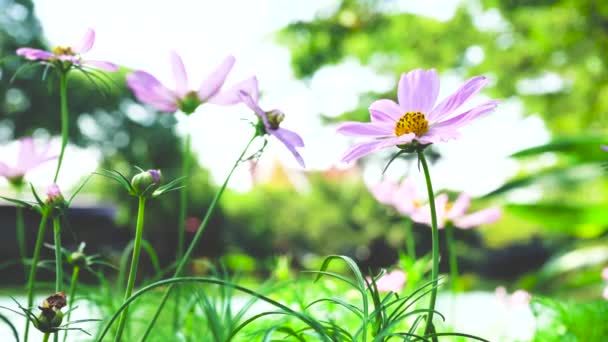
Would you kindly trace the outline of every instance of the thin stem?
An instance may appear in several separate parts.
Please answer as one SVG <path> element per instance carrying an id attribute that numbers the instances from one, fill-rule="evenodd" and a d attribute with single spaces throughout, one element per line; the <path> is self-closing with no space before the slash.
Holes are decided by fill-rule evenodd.
<path id="1" fill-rule="evenodd" d="M 178 237 L 177 256 L 176 260 L 181 260 L 184 252 L 184 242 L 186 217 L 188 209 L 188 186 L 185 186 L 180 189 L 180 212 L 178 226 Z M 187 182 L 189 178 L 191 160 L 190 156 L 191 152 L 191 136 L 188 128 L 184 145 L 182 167 L 182 172 Z M 180 302 L 180 295 L 179 290 L 176 290 L 175 297 L 175 302 L 173 318 L 173 327 L 175 331 L 178 329 L 180 320 L 179 314 Z"/>
<path id="2" fill-rule="evenodd" d="M 61 116 L 61 123 L 62 143 L 57 166 L 53 182 L 56 183 L 58 178 L 62 163 L 66 146 L 67 146 L 69 129 L 69 116 L 67 100 L 67 71 L 59 71 L 60 85 L 60 94 Z"/>
<path id="3" fill-rule="evenodd" d="M 47 342 L 49 341 L 50 333 L 45 333 L 43 336 L 42 342 L 43 340 L 43 342 Z"/>
<path id="4" fill-rule="evenodd" d="M 75 297 L 77 286 L 80 268 L 80 266 L 76 265 L 75 265 L 73 269 L 70 287 L 68 302 L 67 322 L 70 322 L 70 319 L 73 306 L 75 301 Z M 67 341 L 67 337 L 70 330 L 66 330 L 64 335 L 63 342 Z"/>
<path id="5" fill-rule="evenodd" d="M 21 262 L 24 267 L 24 274 L 27 274 L 26 255 L 27 257 L 26 242 L 25 230 L 24 217 L 24 212 L 23 207 L 17 205 L 16 210 L 16 232 L 19 251 Z"/>
<path id="6" fill-rule="evenodd" d="M 452 292 L 457 292 L 458 288 L 458 276 L 459 270 L 458 272 L 457 252 L 455 247 L 454 230 L 454 226 L 451 224 L 447 224 L 445 228 L 446 228 L 447 250 L 449 260 L 450 270 L 450 275 Z"/>
<path id="7" fill-rule="evenodd" d="M 432 270 L 431 274 L 432 282 L 432 290 L 430 294 L 429 309 L 428 319 L 426 323 L 425 334 L 426 335 L 430 334 L 434 329 L 432 320 L 436 302 L 438 281 L 439 255 L 439 243 L 437 221 L 434 194 L 428 165 L 423 151 L 419 150 L 418 153 L 418 158 L 422 165 L 424 171 L 431 213 L 432 243 Z"/>
<path id="8" fill-rule="evenodd" d="M 407 253 L 411 260 L 416 260 L 416 246 L 415 237 L 413 231 L 413 223 L 411 219 L 407 218 L 404 221 L 404 226 L 406 234 L 406 247 Z"/>
<path id="9" fill-rule="evenodd" d="M 48 218 L 48 211 L 45 209 L 42 214 L 41 222 L 40 223 L 36 242 L 31 263 L 27 286 L 27 308 L 30 309 L 33 307 L 33 300 L 34 294 L 33 290 L 35 282 L 37 267 L 40 254 L 41 247 L 43 242 Z M 28 338 L 30 324 L 30 320 L 26 318 L 26 323 L 24 335 L 24 341 L 27 342 Z"/>
<path id="10" fill-rule="evenodd" d="M 54 218 L 53 217 L 54 237 L 55 251 L 56 273 L 56 280 L 55 291 L 59 292 L 63 290 L 63 268 L 62 261 L 61 238 L 61 225 L 59 216 Z"/>
<path id="11" fill-rule="evenodd" d="M 173 277 L 177 277 L 180 276 L 189 259 L 196 248 L 200 239 L 220 199 L 225 190 L 232 175 L 238 166 L 242 161 L 250 146 L 257 136 L 257 134 L 254 134 L 235 162 L 232 168 L 228 174 L 224 182 L 220 188 L 216 193 L 203 219 L 196 232 L 196 233 L 185 254 L 180 261 L 174 273 Z M 144 342 L 150 333 L 164 306 L 168 298 L 173 287 L 171 284 L 165 291 L 160 303 L 141 340 Z"/>
<path id="12" fill-rule="evenodd" d="M 125 291 L 124 301 L 127 301 L 130 296 L 131 296 L 135 281 L 138 265 L 141 248 L 141 242 L 143 234 L 143 229 L 146 197 L 141 196 L 139 199 L 139 204 L 137 220 L 135 241 L 133 251 L 132 258 L 126 292 Z M 124 330 L 128 316 L 128 308 L 123 311 L 119 321 L 119 326 L 114 340 L 117 342 L 121 340 L 122 334 Z"/>

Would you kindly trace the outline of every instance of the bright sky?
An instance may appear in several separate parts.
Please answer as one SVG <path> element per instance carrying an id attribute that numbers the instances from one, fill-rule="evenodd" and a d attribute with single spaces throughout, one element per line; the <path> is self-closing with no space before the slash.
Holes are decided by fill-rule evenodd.
<path id="1" fill-rule="evenodd" d="M 355 60 L 348 60 L 336 66 L 324 68 L 308 83 L 295 80 L 290 69 L 288 50 L 273 42 L 272 33 L 293 20 L 313 18 L 319 9 L 335 6 L 336 1 L 319 0 L 297 1 L 266 0 L 262 1 L 233 0 L 227 1 L 131 1 L 109 0 L 101 1 L 55 0 L 51 1 L 35 1 L 37 13 L 50 45 L 69 44 L 77 40 L 89 26 L 98 33 L 95 45 L 88 58 L 113 61 L 131 68 L 147 70 L 168 84 L 173 85 L 167 53 L 173 48 L 182 55 L 193 88 L 198 88 L 200 81 L 227 54 L 234 54 L 238 61 L 226 85 L 257 74 L 263 94 L 262 108 L 281 108 L 288 115 L 282 126 L 298 131 L 304 138 L 306 145 L 303 154 L 309 169 L 324 169 L 337 164 L 351 141 L 334 133 L 334 128 L 320 126 L 319 112 L 337 115 L 356 106 L 359 93 L 364 91 L 393 89 L 399 75 L 380 75 L 362 66 Z M 447 157 L 432 169 L 435 187 L 466 191 L 474 195 L 490 191 L 516 172 L 519 166 L 505 157 L 519 149 L 545 142 L 549 137 L 541 120 L 534 116 L 523 118 L 521 107 L 517 100 L 505 99 L 503 105 L 493 114 L 463 130 L 463 138 L 443 145 L 439 148 Z M 204 165 L 210 169 L 216 181 L 220 182 L 249 137 L 249 128 L 240 118 L 250 117 L 243 105 L 230 108 L 205 105 L 192 116 L 188 125 L 182 125 L 182 132 L 187 126 L 194 135 L 194 147 Z M 442 19 L 450 18 L 457 4 L 457 0 L 441 0 L 416 2 L 404 1 L 396 8 Z M 76 154 L 68 151 L 65 162 L 67 169 L 79 174 L 95 170 L 98 153 L 86 151 Z M 270 149 L 262 162 L 270 163 L 276 157 L 292 169 L 299 167 L 279 141 L 272 141 Z M 231 188 L 245 190 L 251 187 L 247 168 L 242 166 L 231 182 Z M 442 75 L 441 98 L 454 90 L 462 80 L 456 75 Z M 378 180 L 382 164 L 370 163 L 365 173 L 366 182 L 372 183 Z M 399 178 L 404 172 L 396 163 L 390 170 L 390 177 Z M 53 167 L 39 169 L 38 174 L 49 173 Z M 415 172 L 413 176 L 423 184 L 422 175 Z M 471 59 L 484 58 L 473 50 Z M 68 180 L 66 176 L 65 187 L 73 185 Z M 36 183 L 39 174 L 31 178 Z"/>

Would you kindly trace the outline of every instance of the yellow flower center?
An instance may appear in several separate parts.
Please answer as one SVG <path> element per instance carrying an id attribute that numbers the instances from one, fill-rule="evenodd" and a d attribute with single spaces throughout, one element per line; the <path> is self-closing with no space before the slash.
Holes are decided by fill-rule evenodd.
<path id="1" fill-rule="evenodd" d="M 394 131 L 396 136 L 401 136 L 405 134 L 413 133 L 417 136 L 421 136 L 428 131 L 428 122 L 422 112 L 406 112 L 396 123 Z"/>
<path id="2" fill-rule="evenodd" d="M 65 55 L 72 55 L 70 56 L 76 55 L 74 51 L 73 51 L 71 47 L 70 47 L 57 46 L 52 49 L 52 53 L 58 56 Z"/>

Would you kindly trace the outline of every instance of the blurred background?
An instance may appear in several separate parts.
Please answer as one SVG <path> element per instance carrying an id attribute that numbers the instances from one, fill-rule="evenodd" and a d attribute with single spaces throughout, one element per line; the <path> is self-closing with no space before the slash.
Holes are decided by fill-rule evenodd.
<path id="1" fill-rule="evenodd" d="M 431 148 L 433 185 L 438 192 L 467 193 L 475 197 L 473 208 L 500 205 L 504 216 L 497 223 L 469 230 L 457 230 L 462 268 L 469 287 L 493 289 L 504 282 L 538 293 L 557 294 L 566 298 L 600 298 L 602 290 L 600 270 L 608 261 L 608 184 L 603 166 L 608 157 L 598 146 L 608 142 L 605 131 L 608 109 L 608 3 L 599 1 L 493 0 L 374 1 L 362 0 L 286 2 L 281 0 L 204 2 L 94 1 L 55 1 L 0 0 L 0 137 L 2 161 L 13 161 L 17 138 L 32 135 L 40 144 L 50 140 L 58 152 L 60 128 L 57 82 L 42 79 L 42 70 L 26 71 L 10 81 L 23 60 L 13 55 L 18 47 L 48 48 L 77 41 L 89 26 L 96 30 L 97 40 L 87 57 L 115 62 L 124 68 L 111 75 L 113 86 L 100 92 L 85 76 L 74 73 L 69 82 L 70 140 L 59 185 L 67 195 L 90 173 L 105 167 L 133 175 L 133 165 L 162 169 L 168 179 L 180 176 L 182 136 L 188 128 L 193 135 L 194 176 L 188 180 L 190 203 L 187 236 L 191 238 L 210 201 L 246 141 L 253 116 L 246 107 L 203 106 L 189 118 L 158 112 L 135 101 L 123 79 L 130 70 L 144 69 L 172 86 L 169 50 L 175 50 L 183 57 L 193 89 L 225 55 L 232 54 L 238 59 L 227 85 L 257 74 L 262 92 L 262 108 L 280 108 L 288 115 L 282 126 L 301 133 L 307 146 L 302 152 L 308 168 L 302 170 L 281 143 L 271 139 L 269 149 L 256 164 L 241 165 L 204 236 L 196 257 L 224 260 L 230 268 L 263 276 L 275 269 L 278 258 L 295 269 L 316 267 L 318 258 L 328 254 L 347 254 L 373 270 L 395 264 L 404 246 L 403 218 L 376 201 L 367 188 L 385 178 L 396 180 L 411 176 L 423 192 L 424 177 L 412 159 L 397 159 L 383 177 L 382 170 L 391 155 L 379 153 L 347 166 L 338 161 L 352 140 L 335 134 L 336 123 L 345 120 L 367 121 L 369 104 L 377 98 L 396 98 L 396 84 L 401 73 L 416 68 L 437 68 L 441 76 L 440 99 L 455 90 L 467 77 L 483 74 L 492 80 L 478 100 L 497 97 L 502 103 L 496 112 L 463 129 L 463 138 Z M 88 249 L 117 259 L 132 235 L 137 202 L 113 182 L 95 175 L 76 199 L 63 241 L 71 249 L 86 240 Z M 161 265 L 169 265 L 175 257 L 178 193 L 150 202 L 144 236 L 157 251 Z M 0 263 L 7 268 L 1 282 L 20 283 L 23 278 L 15 243 L 15 207 L 5 202 L 0 207 Z M 27 177 L 40 190 L 48 185 L 56 163 L 50 161 Z M 422 224 L 414 227 L 420 255 L 430 250 L 430 229 Z M 31 211 L 26 218 L 30 251 L 34 241 L 39 218 Z M 6 181 L 0 182 L 0 195 L 17 196 Z"/>

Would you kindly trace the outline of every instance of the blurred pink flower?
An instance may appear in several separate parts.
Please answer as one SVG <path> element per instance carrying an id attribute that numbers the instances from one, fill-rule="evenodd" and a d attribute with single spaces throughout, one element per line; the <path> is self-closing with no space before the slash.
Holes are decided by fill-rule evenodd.
<path id="1" fill-rule="evenodd" d="M 185 231 L 189 233 L 196 233 L 200 227 L 201 221 L 199 218 L 193 216 L 186 218 L 185 227 Z"/>
<path id="2" fill-rule="evenodd" d="M 263 129 L 266 133 L 274 136 L 283 143 L 292 154 L 301 166 L 305 167 L 304 160 L 296 148 L 300 147 L 304 147 L 304 143 L 301 137 L 296 133 L 290 130 L 280 127 L 285 115 L 282 111 L 275 109 L 268 111 L 261 109 L 258 103 L 259 98 L 259 94 L 257 78 L 254 76 L 241 84 L 241 88 L 237 87 L 238 94 L 241 101 L 247 105 L 252 110 L 253 110 L 260 119 L 263 125 Z M 233 95 L 229 92 L 223 95 L 225 99 L 229 99 Z"/>
<path id="3" fill-rule="evenodd" d="M 418 201 L 417 202 L 418 195 L 415 184 L 411 178 L 405 178 L 400 185 L 390 180 L 385 180 L 371 187 L 370 190 L 374 197 L 382 204 L 389 205 L 397 210 L 401 215 L 409 216 L 415 212 L 420 205 Z"/>
<path id="4" fill-rule="evenodd" d="M 371 123 L 353 122 L 346 122 L 337 127 L 338 132 L 348 136 L 363 137 L 371 138 L 372 140 L 354 145 L 346 151 L 342 158 L 343 163 L 354 161 L 368 154 L 388 147 L 408 144 L 414 141 L 424 145 L 456 138 L 459 136 L 459 128 L 494 109 L 499 101 L 490 101 L 475 106 L 463 112 L 462 106 L 483 88 L 489 82 L 484 76 L 477 76 L 468 80 L 454 93 L 436 105 L 439 89 L 439 78 L 435 69 L 425 70 L 417 69 L 401 75 L 398 87 L 398 103 L 388 99 L 377 100 L 370 105 L 369 110 L 371 119 Z"/>
<path id="5" fill-rule="evenodd" d="M 95 40 L 95 34 L 94 30 L 89 28 L 81 40 L 72 46 L 58 46 L 53 48 L 51 52 L 33 48 L 26 47 L 17 49 L 16 54 L 33 61 L 39 60 L 46 61 L 56 61 L 69 62 L 79 66 L 89 66 L 108 71 L 118 71 L 118 65 L 106 61 L 84 60 L 81 55 L 91 50 Z"/>
<path id="6" fill-rule="evenodd" d="M 138 70 L 127 75 L 127 83 L 133 92 L 137 99 L 143 103 L 148 104 L 161 111 L 174 112 L 180 110 L 187 114 L 194 112 L 198 106 L 205 102 L 215 103 L 224 105 L 235 104 L 239 102 L 238 98 L 226 102 L 225 99 L 216 97 L 224 83 L 235 62 L 234 56 L 227 56 L 217 68 L 207 76 L 197 91 L 189 89 L 187 74 L 182 59 L 176 52 L 172 51 L 170 55 L 173 74 L 175 81 L 175 90 L 171 90 L 150 74 L 144 71 Z"/>
<path id="7" fill-rule="evenodd" d="M 0 161 L 0 176 L 7 178 L 11 182 L 17 184 L 22 180 L 26 173 L 43 163 L 58 157 L 55 155 L 50 155 L 49 152 L 50 145 L 48 144 L 41 150 L 37 150 L 33 140 L 31 137 L 26 137 L 19 140 L 20 145 L 17 160 L 15 166 L 10 166 L 5 163 Z"/>
<path id="8" fill-rule="evenodd" d="M 394 270 L 394 271 L 387 273 L 382 276 L 376 281 L 376 285 L 379 292 L 395 292 L 397 293 L 401 291 L 407 279 L 406 273 L 400 270 Z M 367 281 L 371 283 L 371 277 L 366 277 Z"/>
<path id="9" fill-rule="evenodd" d="M 506 305 L 513 308 L 529 306 L 528 305 L 531 299 L 531 296 L 529 292 L 520 289 L 515 291 L 509 295 L 505 287 L 501 286 L 496 288 L 495 293 L 499 300 Z"/>
<path id="10" fill-rule="evenodd" d="M 603 269 L 601 274 L 603 279 L 607 281 L 608 281 L 608 267 L 607 267 Z"/>
<path id="11" fill-rule="evenodd" d="M 467 215 L 466 213 L 470 205 L 470 197 L 462 192 L 453 204 L 449 202 L 447 194 L 440 194 L 435 199 L 435 203 L 438 228 L 443 228 L 448 222 L 459 228 L 466 229 L 476 227 L 480 225 L 493 223 L 499 220 L 502 215 L 500 208 L 496 207 L 487 208 Z M 418 208 L 411 216 L 412 220 L 429 225 L 431 224 L 431 220 L 430 205 L 426 205 Z"/>

